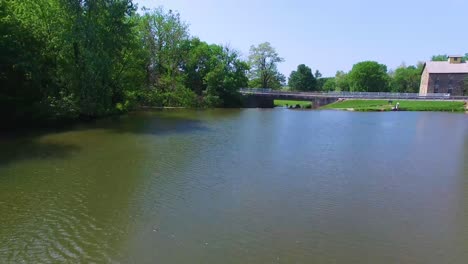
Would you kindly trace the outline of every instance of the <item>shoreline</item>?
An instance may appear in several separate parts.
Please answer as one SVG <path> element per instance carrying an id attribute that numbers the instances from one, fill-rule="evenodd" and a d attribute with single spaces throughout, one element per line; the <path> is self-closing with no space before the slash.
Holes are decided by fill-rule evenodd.
<path id="1" fill-rule="evenodd" d="M 458 113 L 468 112 L 468 105 L 467 101 L 455 100 L 448 101 L 420 100 L 393 100 L 363 99 L 349 99 L 337 102 L 318 108 L 324 110 L 336 110 L 362 112 L 388 112 L 392 111 L 399 112 L 425 111 L 440 112 L 460 112 Z M 396 104 L 400 104 L 398 110 L 394 110 Z"/>

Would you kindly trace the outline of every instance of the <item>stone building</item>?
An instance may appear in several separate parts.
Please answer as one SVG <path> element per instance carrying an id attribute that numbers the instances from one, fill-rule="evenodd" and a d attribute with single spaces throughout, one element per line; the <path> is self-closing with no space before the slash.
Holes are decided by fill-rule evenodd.
<path id="1" fill-rule="evenodd" d="M 420 87 L 420 95 L 425 95 L 435 93 L 440 93 L 449 94 L 455 96 L 460 96 L 467 93 L 466 89 L 468 88 L 468 63 L 462 61 L 462 56 L 449 56 L 448 61 L 434 61 L 426 62 L 423 69 Z"/>

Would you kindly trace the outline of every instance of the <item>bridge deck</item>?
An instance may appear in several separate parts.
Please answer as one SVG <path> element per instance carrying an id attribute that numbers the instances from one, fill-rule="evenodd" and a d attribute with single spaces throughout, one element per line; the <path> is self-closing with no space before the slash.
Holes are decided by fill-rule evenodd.
<path id="1" fill-rule="evenodd" d="M 308 100 L 319 98 L 329 98 L 360 99 L 393 99 L 424 100 L 446 100 L 461 101 L 468 100 L 468 96 L 452 96 L 449 94 L 430 94 L 422 96 L 417 93 L 391 93 L 369 92 L 291 92 L 277 91 L 269 89 L 240 89 L 240 93 L 246 95 L 252 95 L 277 99 L 285 99 Z"/>

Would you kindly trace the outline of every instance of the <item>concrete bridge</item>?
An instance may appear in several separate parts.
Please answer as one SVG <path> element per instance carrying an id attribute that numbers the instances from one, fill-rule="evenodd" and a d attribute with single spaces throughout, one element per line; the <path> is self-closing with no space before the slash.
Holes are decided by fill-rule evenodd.
<path id="1" fill-rule="evenodd" d="M 253 89 L 247 88 L 243 88 L 239 90 L 245 99 L 246 107 L 259 108 L 274 108 L 274 99 L 281 100 L 288 100 L 311 101 L 313 108 L 318 108 L 337 101 L 341 99 L 370 99 L 393 100 L 461 100 L 459 101 L 468 100 L 468 96 L 452 96 L 449 94 L 436 93 L 438 94 L 429 94 L 422 96 L 417 93 L 395 93 L 373 92 L 299 92 L 281 91 L 269 89 L 257 88 Z"/>

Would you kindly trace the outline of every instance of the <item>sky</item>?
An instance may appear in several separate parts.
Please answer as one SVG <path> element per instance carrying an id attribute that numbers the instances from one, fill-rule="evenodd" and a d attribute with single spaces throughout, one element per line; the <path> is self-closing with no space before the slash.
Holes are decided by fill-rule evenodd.
<path id="1" fill-rule="evenodd" d="M 468 52 L 468 20 L 465 14 L 468 9 L 468 0 L 325 0 L 321 1 L 309 0 L 234 0 L 230 1 L 216 0 L 133 0 L 141 7 L 155 8 L 159 6 L 178 11 L 182 19 L 190 25 L 190 33 L 209 43 L 220 44 L 227 44 L 240 51 L 245 59 L 248 55 L 250 46 L 268 41 L 286 61 L 278 65 L 279 70 L 287 76 L 301 64 L 306 64 L 314 71 L 318 69 L 325 77 L 334 76 L 337 70 L 349 71 L 355 63 L 367 60 L 377 61 L 387 65 L 389 69 L 394 69 L 403 63 L 411 65 L 428 60 L 435 54 L 463 55 Z"/>

